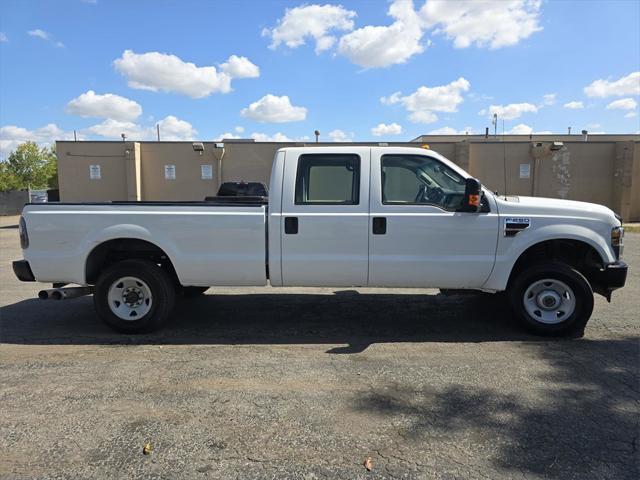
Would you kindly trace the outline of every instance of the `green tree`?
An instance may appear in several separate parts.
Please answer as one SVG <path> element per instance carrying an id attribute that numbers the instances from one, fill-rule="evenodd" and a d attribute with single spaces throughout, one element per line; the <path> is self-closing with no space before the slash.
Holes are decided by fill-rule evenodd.
<path id="1" fill-rule="evenodd" d="M 16 176 L 8 167 L 7 162 L 3 161 L 0 161 L 0 191 L 18 190 L 22 187 L 19 180 Z"/>
<path id="2" fill-rule="evenodd" d="M 6 161 L 0 163 L 0 190 L 3 191 L 17 189 L 34 189 L 57 188 L 57 166 L 56 157 L 53 148 L 49 147 L 39 147 L 35 142 L 25 142 L 17 147 L 15 151 L 11 152 Z"/>

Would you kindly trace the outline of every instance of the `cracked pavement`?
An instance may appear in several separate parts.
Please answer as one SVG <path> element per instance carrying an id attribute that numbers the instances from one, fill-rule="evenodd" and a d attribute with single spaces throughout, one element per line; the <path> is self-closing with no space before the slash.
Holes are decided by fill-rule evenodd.
<path id="1" fill-rule="evenodd" d="M 63 478 L 228 479 L 232 478 L 457 479 L 635 479 L 639 477 L 640 361 L 640 234 L 627 234 L 624 258 L 632 267 L 626 288 L 614 293 L 612 305 L 599 296 L 583 339 L 567 340 L 533 337 L 514 325 L 500 299 L 485 295 L 444 297 L 434 290 L 370 290 L 231 288 L 210 289 L 204 297 L 179 302 L 172 322 L 161 332 L 143 336 L 124 336 L 111 332 L 95 317 L 90 297 L 58 302 L 35 299 L 41 285 L 17 282 L 9 263 L 20 256 L 16 223 L 4 218 L 0 231 L 0 383 L 0 478 Z M 147 440 L 154 446 L 151 455 L 141 454 Z M 374 468 L 367 472 L 362 463 L 371 456 Z"/>

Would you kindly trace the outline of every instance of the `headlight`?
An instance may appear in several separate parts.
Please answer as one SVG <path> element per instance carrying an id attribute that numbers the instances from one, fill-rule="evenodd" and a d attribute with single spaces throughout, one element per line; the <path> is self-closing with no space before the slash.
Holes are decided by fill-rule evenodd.
<path id="1" fill-rule="evenodd" d="M 617 258 L 620 259 L 623 252 L 623 248 L 624 228 L 620 226 L 621 227 L 616 227 L 611 230 L 611 245 L 615 253 Z"/>

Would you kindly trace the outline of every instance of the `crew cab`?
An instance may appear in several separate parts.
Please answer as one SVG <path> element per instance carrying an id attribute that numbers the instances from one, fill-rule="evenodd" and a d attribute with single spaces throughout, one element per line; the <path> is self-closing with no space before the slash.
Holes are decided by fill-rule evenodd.
<path id="1" fill-rule="evenodd" d="M 620 218 L 605 206 L 566 200 L 501 196 L 482 187 L 479 181 L 435 151 L 421 148 L 353 146 L 281 148 L 275 156 L 267 197 L 211 197 L 201 202 L 133 202 L 29 204 L 24 208 L 19 228 L 24 259 L 13 263 L 15 274 L 22 281 L 52 282 L 56 288 L 41 292 L 41 298 L 66 298 L 93 293 L 96 312 L 111 328 L 128 333 L 148 332 L 161 326 L 170 317 L 177 295 L 195 295 L 217 286 L 409 287 L 505 292 L 515 317 L 535 333 L 551 335 L 581 335 L 592 312 L 594 291 L 610 300 L 612 291 L 625 285 L 627 266 L 621 259 L 624 234 Z M 61 288 L 66 284 L 80 285 L 74 288 Z"/>

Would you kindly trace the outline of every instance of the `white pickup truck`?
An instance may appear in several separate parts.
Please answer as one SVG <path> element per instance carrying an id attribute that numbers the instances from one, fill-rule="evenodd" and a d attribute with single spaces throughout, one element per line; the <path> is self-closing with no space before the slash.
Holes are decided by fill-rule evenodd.
<path id="1" fill-rule="evenodd" d="M 148 332 L 161 326 L 171 314 L 177 296 L 203 293 L 209 286 L 422 287 L 475 290 L 493 293 L 506 291 L 514 316 L 536 333 L 552 335 L 581 335 L 593 309 L 593 291 L 610 298 L 612 291 L 625 285 L 627 266 L 621 261 L 623 234 L 620 218 L 603 205 L 553 199 L 499 196 L 482 187 L 478 181 L 444 157 L 428 149 L 400 147 L 340 146 L 282 148 L 275 154 L 268 198 L 216 198 L 201 202 L 140 202 L 27 204 L 19 225 L 24 259 L 12 264 L 19 280 L 53 282 L 56 288 L 39 292 L 42 298 L 68 298 L 93 293 L 95 307 L 100 317 L 115 330 L 128 333 Z M 70 282 L 81 287 L 61 288 Z"/>

